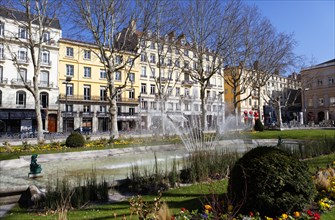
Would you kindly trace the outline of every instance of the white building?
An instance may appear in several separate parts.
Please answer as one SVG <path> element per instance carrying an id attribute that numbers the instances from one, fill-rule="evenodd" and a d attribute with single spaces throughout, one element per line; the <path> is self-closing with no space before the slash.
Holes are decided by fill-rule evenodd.
<path id="1" fill-rule="evenodd" d="M 0 37 L 1 41 L 0 46 L 0 121 L 2 125 L 0 127 L 0 132 L 16 132 L 28 129 L 36 129 L 36 119 L 34 99 L 31 92 L 28 91 L 27 86 L 32 88 L 33 77 L 34 69 L 31 56 L 27 46 L 29 39 L 25 13 L 19 11 L 0 8 Z M 58 20 L 54 19 L 48 27 L 44 27 L 43 34 L 43 40 L 41 56 L 41 65 L 39 83 L 41 106 L 41 110 L 43 122 L 43 128 L 53 132 L 57 131 L 57 120 L 58 106 L 57 101 L 59 93 L 58 86 L 58 51 L 59 53 L 58 41 L 62 34 L 61 28 Z M 33 30 L 37 32 L 33 34 L 32 40 L 36 40 L 39 36 L 37 31 L 37 27 L 33 22 Z M 39 51 L 36 46 L 35 52 Z"/>

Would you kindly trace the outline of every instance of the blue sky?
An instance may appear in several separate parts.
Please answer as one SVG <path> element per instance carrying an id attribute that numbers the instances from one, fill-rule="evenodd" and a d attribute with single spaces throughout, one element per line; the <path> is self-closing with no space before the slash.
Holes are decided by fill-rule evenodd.
<path id="1" fill-rule="evenodd" d="M 296 54 L 305 56 L 307 64 L 312 57 L 314 57 L 315 64 L 321 63 L 335 58 L 335 0 L 247 0 L 247 4 L 255 4 L 261 10 L 262 14 L 268 18 L 278 31 L 288 33 L 293 33 L 297 44 L 295 51 Z"/>

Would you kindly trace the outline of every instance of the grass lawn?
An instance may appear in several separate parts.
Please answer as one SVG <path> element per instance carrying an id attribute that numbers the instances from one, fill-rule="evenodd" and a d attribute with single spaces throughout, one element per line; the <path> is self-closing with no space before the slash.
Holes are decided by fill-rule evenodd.
<path id="1" fill-rule="evenodd" d="M 169 190 L 163 193 L 162 200 L 167 203 L 172 213 L 179 213 L 181 208 L 185 208 L 189 210 L 199 209 L 202 210 L 203 204 L 206 204 L 206 198 L 211 198 L 211 195 L 216 194 L 222 194 L 226 192 L 227 188 L 227 180 L 221 180 L 223 181 L 214 182 L 210 184 L 198 184 Z M 121 218 L 126 215 L 126 219 L 139 219 L 136 215 L 131 216 L 129 208 L 130 208 L 128 201 L 118 202 L 119 203 L 109 204 L 92 205 L 80 210 L 71 210 L 68 215 L 68 219 L 118 219 L 123 219 Z M 33 219 L 37 220 L 42 219 L 57 219 L 57 214 L 50 214 L 46 215 L 44 214 L 28 213 L 26 210 L 15 207 L 4 219 L 10 220 L 25 219 Z M 317 167 L 326 167 L 326 165 L 335 161 L 335 154 L 328 155 L 317 157 L 306 161 L 312 173 L 315 171 Z M 322 215 L 321 219 L 330 220 L 335 219 L 335 208 L 333 210 Z M 142 198 L 146 201 L 153 201 L 155 196 L 145 196 Z"/>
<path id="2" fill-rule="evenodd" d="M 248 137 L 249 137 L 253 139 L 276 139 L 280 136 L 283 139 L 293 139 L 308 140 L 312 140 L 321 139 L 325 137 L 330 137 L 334 138 L 335 136 L 335 130 L 312 129 L 310 130 L 290 130 L 276 131 L 268 130 L 261 132 L 249 132 L 243 133 Z"/>

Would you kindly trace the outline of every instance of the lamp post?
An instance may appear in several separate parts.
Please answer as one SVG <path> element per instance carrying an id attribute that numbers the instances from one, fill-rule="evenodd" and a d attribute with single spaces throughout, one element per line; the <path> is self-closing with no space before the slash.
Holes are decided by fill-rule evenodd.
<path id="1" fill-rule="evenodd" d="M 65 84 L 65 136 L 67 136 L 67 126 L 68 128 L 67 118 L 68 106 L 67 106 L 68 90 L 68 84 L 71 82 L 72 78 L 73 77 L 67 76 L 65 81 L 61 84 Z M 63 127 L 64 129 L 64 126 Z"/>

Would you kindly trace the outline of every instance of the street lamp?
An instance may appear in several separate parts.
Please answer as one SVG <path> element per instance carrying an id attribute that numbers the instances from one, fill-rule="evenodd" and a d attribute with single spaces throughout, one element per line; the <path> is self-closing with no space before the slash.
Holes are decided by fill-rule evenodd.
<path id="1" fill-rule="evenodd" d="M 72 78 L 71 76 L 67 76 L 65 80 L 62 84 L 65 84 L 65 136 L 67 136 L 67 126 L 68 128 L 67 117 L 68 108 L 67 104 L 68 90 L 68 84 L 71 82 Z M 64 124 L 63 127 L 64 129 Z"/>

